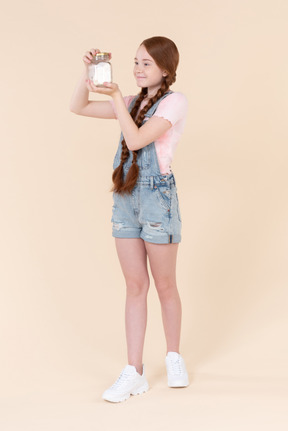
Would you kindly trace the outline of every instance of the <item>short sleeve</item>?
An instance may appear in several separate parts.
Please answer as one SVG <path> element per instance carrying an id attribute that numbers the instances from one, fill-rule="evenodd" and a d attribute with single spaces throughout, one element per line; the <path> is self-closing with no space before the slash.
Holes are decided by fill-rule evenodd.
<path id="1" fill-rule="evenodd" d="M 162 100 L 159 104 L 154 114 L 154 116 L 160 117 L 169 120 L 173 127 L 178 121 L 185 119 L 187 114 L 188 108 L 188 101 L 186 97 L 183 93 L 177 92 L 173 92 Z"/>
<path id="2" fill-rule="evenodd" d="M 131 95 L 129 96 L 125 96 L 123 97 L 125 104 L 127 108 L 127 110 L 129 106 L 135 96 Z M 115 105 L 113 99 L 109 100 L 110 104 L 111 103 L 114 113 L 116 117 L 117 118 L 118 118 L 117 113 L 115 109 Z"/>

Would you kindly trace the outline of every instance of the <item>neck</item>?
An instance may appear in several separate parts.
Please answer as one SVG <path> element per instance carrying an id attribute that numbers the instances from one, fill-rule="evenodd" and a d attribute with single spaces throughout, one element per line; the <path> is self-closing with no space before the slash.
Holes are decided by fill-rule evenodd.
<path id="1" fill-rule="evenodd" d="M 161 87 L 160 85 L 156 87 L 151 87 L 149 88 L 148 86 L 147 91 L 147 93 L 145 97 L 150 99 L 151 98 L 155 96 L 157 92 Z"/>

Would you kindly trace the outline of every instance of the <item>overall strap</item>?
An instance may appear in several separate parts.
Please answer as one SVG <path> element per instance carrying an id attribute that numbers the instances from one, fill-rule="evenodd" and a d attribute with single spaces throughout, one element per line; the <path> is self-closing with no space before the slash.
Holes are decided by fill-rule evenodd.
<path id="1" fill-rule="evenodd" d="M 146 117 L 150 118 L 155 112 L 160 102 L 169 95 L 173 93 L 174 92 L 170 90 L 164 94 L 161 98 L 156 101 L 154 105 L 149 109 L 145 115 L 145 117 Z"/>
<path id="2" fill-rule="evenodd" d="M 138 95 L 134 97 L 130 103 L 128 107 L 128 110 L 130 114 L 135 104 L 138 97 Z M 119 143 L 120 145 L 123 139 L 123 132 L 121 131 L 120 139 Z"/>
<path id="3" fill-rule="evenodd" d="M 149 117 L 150 118 L 155 112 L 160 102 L 169 95 L 173 93 L 174 92 L 170 90 L 164 94 L 161 98 L 156 101 L 154 105 L 149 109 L 145 115 L 145 117 Z M 128 108 L 128 111 L 131 113 L 132 110 L 139 96 L 140 95 L 138 95 L 134 97 Z"/>
<path id="4" fill-rule="evenodd" d="M 131 100 L 129 107 L 128 105 L 128 110 L 130 114 L 139 96 L 138 95 L 134 97 L 132 101 Z"/>

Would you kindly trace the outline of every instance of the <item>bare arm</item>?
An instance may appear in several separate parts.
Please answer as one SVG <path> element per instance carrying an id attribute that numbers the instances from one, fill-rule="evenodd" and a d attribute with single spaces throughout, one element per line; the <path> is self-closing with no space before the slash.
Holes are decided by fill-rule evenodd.
<path id="1" fill-rule="evenodd" d="M 165 133 L 168 129 L 172 127 L 172 124 L 166 119 L 158 117 L 153 117 L 146 121 L 145 124 L 138 128 L 128 111 L 121 93 L 116 83 L 104 83 L 106 88 L 98 88 L 92 84 L 91 85 L 93 91 L 103 94 L 108 94 L 113 98 L 120 126 L 124 136 L 126 144 L 129 150 L 134 151 L 146 146 L 157 139 Z"/>
<path id="2" fill-rule="evenodd" d="M 70 110 L 76 114 L 100 118 L 116 118 L 112 105 L 109 101 L 88 101 L 89 90 L 101 94 L 110 95 L 113 99 L 121 129 L 123 133 L 128 149 L 134 151 L 144 147 L 157 139 L 165 133 L 172 125 L 168 120 L 156 117 L 150 119 L 138 129 L 128 110 L 120 90 L 116 83 L 104 83 L 104 88 L 95 86 L 91 81 L 86 82 L 87 74 L 87 68 L 91 61 L 92 57 L 99 50 L 91 49 L 91 51 L 87 51 L 83 59 L 85 66 L 85 71 L 81 77 L 79 82 L 76 87 L 70 103 Z"/>
<path id="3" fill-rule="evenodd" d="M 113 98 L 117 112 L 118 118 L 125 140 L 127 146 L 129 150 L 134 151 L 144 147 L 157 139 L 165 133 L 172 125 L 168 120 L 161 118 L 157 117 L 153 117 L 146 121 L 139 129 L 134 122 L 126 107 L 122 96 L 120 92 L 115 92 Z"/>
<path id="4" fill-rule="evenodd" d="M 87 67 L 90 62 L 89 58 L 93 58 L 91 54 L 87 52 L 85 58 L 84 56 L 85 69 L 78 82 L 75 88 L 71 99 L 69 108 L 71 112 L 80 115 L 99 118 L 116 119 L 113 109 L 109 101 L 89 101 L 89 88 L 86 83 L 87 75 Z M 94 53 L 100 50 L 91 50 Z"/>

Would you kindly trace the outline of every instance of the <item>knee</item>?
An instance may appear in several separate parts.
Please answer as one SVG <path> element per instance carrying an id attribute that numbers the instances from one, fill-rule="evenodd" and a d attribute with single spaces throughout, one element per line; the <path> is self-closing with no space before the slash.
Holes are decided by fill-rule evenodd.
<path id="1" fill-rule="evenodd" d="M 155 283 L 155 284 L 160 301 L 164 301 L 169 300 L 174 297 L 177 292 L 177 287 L 175 283 L 168 279 L 164 279 L 156 282 Z"/>
<path id="2" fill-rule="evenodd" d="M 132 279 L 126 280 L 126 288 L 127 296 L 133 297 L 146 296 L 147 296 L 150 284 L 149 276 L 148 278 L 142 279 Z"/>

